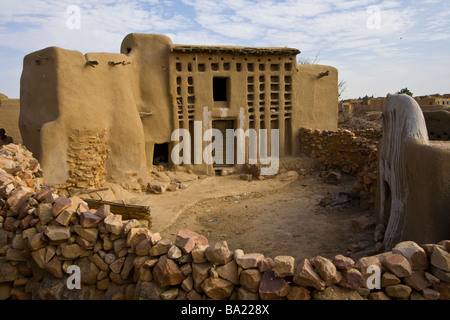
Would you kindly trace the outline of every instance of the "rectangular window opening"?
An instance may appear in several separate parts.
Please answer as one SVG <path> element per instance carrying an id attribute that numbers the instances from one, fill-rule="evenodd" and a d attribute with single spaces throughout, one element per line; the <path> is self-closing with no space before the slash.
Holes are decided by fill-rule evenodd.
<path id="1" fill-rule="evenodd" d="M 228 101 L 229 82 L 229 78 L 225 78 L 215 77 L 213 79 L 213 95 L 214 101 Z"/>

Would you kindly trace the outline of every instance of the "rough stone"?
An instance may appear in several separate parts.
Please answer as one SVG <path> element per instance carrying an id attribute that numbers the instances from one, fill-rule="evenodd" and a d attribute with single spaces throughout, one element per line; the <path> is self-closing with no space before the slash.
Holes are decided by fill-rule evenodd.
<path id="1" fill-rule="evenodd" d="M 131 228 L 127 235 L 126 243 L 128 247 L 134 249 L 136 245 L 145 240 L 150 238 L 150 231 L 146 228 Z M 168 250 L 164 252 L 165 254 Z"/>
<path id="2" fill-rule="evenodd" d="M 39 218 L 41 223 L 45 225 L 46 224 L 50 222 L 53 218 L 52 208 L 52 204 L 48 203 L 40 203 L 37 211 L 37 215 Z"/>
<path id="3" fill-rule="evenodd" d="M 62 253 L 63 256 L 68 259 L 74 259 L 80 257 L 84 252 L 84 250 L 77 244 L 73 244 L 69 245 L 61 245 Z"/>
<path id="4" fill-rule="evenodd" d="M 167 255 L 163 255 L 163 256 L 159 258 L 157 263 L 153 269 L 153 278 L 158 285 L 163 286 L 170 286 L 177 285 L 183 282 L 185 277 L 176 263 L 176 262 L 168 258 Z"/>
<path id="5" fill-rule="evenodd" d="M 60 225 L 65 226 L 69 226 L 71 220 L 75 213 L 75 211 L 69 210 L 63 210 L 58 216 L 56 219 L 56 220 Z"/>
<path id="6" fill-rule="evenodd" d="M 161 294 L 168 289 L 166 287 L 162 287 L 155 282 L 153 281 L 149 281 L 151 282 L 141 282 L 137 284 L 136 288 L 135 299 L 138 300 L 161 300 Z"/>
<path id="7" fill-rule="evenodd" d="M 311 263 L 319 275 L 325 282 L 329 281 L 334 278 L 335 278 L 337 270 L 335 266 L 332 261 L 328 259 L 321 256 L 317 256 L 312 259 L 311 258 Z"/>
<path id="8" fill-rule="evenodd" d="M 440 296 L 440 293 L 437 291 L 430 288 L 425 288 L 424 290 L 423 288 L 422 294 L 425 300 L 438 300 Z"/>
<path id="9" fill-rule="evenodd" d="M 274 261 L 269 257 L 262 259 L 258 264 L 258 269 L 259 271 L 264 273 L 264 272 L 273 270 L 274 266 Z M 295 270 L 295 267 L 294 268 Z"/>
<path id="10" fill-rule="evenodd" d="M 291 256 L 276 256 L 274 260 L 274 265 L 273 269 L 275 276 L 280 277 L 287 277 L 292 276 L 294 275 L 295 259 Z"/>
<path id="11" fill-rule="evenodd" d="M 112 215 L 114 214 L 107 216 L 104 220 L 105 226 L 108 231 L 115 235 L 120 235 L 122 232 L 123 225 L 122 222 L 122 216 L 118 215 Z"/>
<path id="12" fill-rule="evenodd" d="M 432 286 L 432 283 L 430 282 L 425 278 L 424 271 L 414 271 L 412 275 L 408 277 L 403 278 L 404 283 L 417 291 L 421 291 L 426 288 Z"/>
<path id="13" fill-rule="evenodd" d="M 287 296 L 289 292 L 290 288 L 289 284 L 282 278 L 276 277 L 273 271 L 266 271 L 262 277 L 259 289 L 259 295 L 262 300 L 275 300 L 280 299 Z"/>
<path id="14" fill-rule="evenodd" d="M 208 241 L 207 238 L 197 233 L 187 229 L 183 229 L 179 231 L 176 237 L 176 241 L 187 238 L 192 238 L 197 245 L 208 245 Z"/>
<path id="15" fill-rule="evenodd" d="M 242 287 L 239 287 L 237 294 L 238 301 L 239 300 L 260 300 L 259 294 L 251 292 Z"/>
<path id="16" fill-rule="evenodd" d="M 8 299 L 11 295 L 11 293 L 12 285 L 8 283 L 0 283 L 0 301 Z"/>
<path id="17" fill-rule="evenodd" d="M 450 283 L 445 282 L 441 282 L 437 284 L 433 284 L 433 290 L 437 291 L 440 295 L 439 300 L 450 300 Z"/>
<path id="18" fill-rule="evenodd" d="M 258 265 L 260 261 L 264 259 L 264 255 L 263 255 L 259 253 L 252 253 L 248 254 L 245 254 L 236 259 L 237 264 L 243 268 L 243 269 L 256 268 L 257 268 Z"/>
<path id="19" fill-rule="evenodd" d="M 166 254 L 170 249 L 173 245 L 172 241 L 166 238 L 159 240 L 150 250 L 150 255 L 153 256 L 160 256 Z"/>
<path id="20" fill-rule="evenodd" d="M 233 260 L 224 265 L 218 266 L 216 270 L 219 276 L 224 279 L 227 280 L 236 285 L 239 284 L 238 268 L 237 263 Z"/>
<path id="21" fill-rule="evenodd" d="M 412 271 L 411 266 L 408 260 L 403 256 L 399 254 L 393 254 L 386 257 L 381 261 L 384 266 L 398 277 L 400 278 L 405 277 L 411 276 L 412 275 Z"/>
<path id="22" fill-rule="evenodd" d="M 53 217 L 57 217 L 62 211 L 70 207 L 72 203 L 72 201 L 71 199 L 66 197 L 63 193 L 62 195 L 59 196 L 54 203 L 52 207 L 52 211 Z"/>
<path id="23" fill-rule="evenodd" d="M 287 299 L 290 300 L 311 300 L 311 292 L 309 289 L 302 287 L 297 286 L 293 285 L 295 286 L 291 286 L 290 290 L 287 296 Z"/>
<path id="24" fill-rule="evenodd" d="M 224 279 L 219 278 L 215 278 L 209 277 L 203 282 L 201 286 L 203 291 L 209 298 L 214 299 L 220 300 L 229 298 L 234 288 L 234 284 Z"/>
<path id="25" fill-rule="evenodd" d="M 147 239 L 145 240 L 144 240 L 137 245 L 136 245 L 135 249 L 135 253 L 139 256 L 147 256 L 150 254 L 151 244 L 151 239 Z"/>
<path id="26" fill-rule="evenodd" d="M 313 268 L 309 260 L 304 258 L 295 268 L 295 272 L 293 280 L 297 285 L 304 287 L 313 287 L 318 290 L 325 290 L 325 283 L 316 272 Z"/>
<path id="27" fill-rule="evenodd" d="M 201 284 L 208 278 L 210 269 L 212 267 L 210 263 L 194 263 L 192 267 L 193 272 L 192 273 L 194 283 L 194 287 L 197 291 L 201 292 Z"/>
<path id="28" fill-rule="evenodd" d="M 392 249 L 392 253 L 396 254 L 400 254 L 406 258 L 410 263 L 413 271 L 420 270 L 426 270 L 428 267 L 428 260 L 427 255 L 424 249 L 422 248 L 416 243 L 412 241 L 405 241 L 398 244 Z"/>
<path id="29" fill-rule="evenodd" d="M 62 263 L 61 260 L 58 259 L 58 257 L 54 257 L 53 259 L 44 265 L 44 269 L 54 276 L 55 277 L 59 279 L 63 279 Z"/>
<path id="30" fill-rule="evenodd" d="M 262 279 L 262 274 L 256 269 L 246 269 L 241 272 L 240 277 L 240 285 L 244 288 L 253 293 L 257 293 Z"/>
<path id="31" fill-rule="evenodd" d="M 80 224 L 82 227 L 89 228 L 97 227 L 99 223 L 103 221 L 103 219 L 99 216 L 95 214 L 88 211 L 84 212 L 82 212 L 79 216 L 80 220 Z"/>
<path id="32" fill-rule="evenodd" d="M 373 292 L 369 294 L 368 299 L 371 300 L 392 300 L 391 298 L 382 291 L 377 291 L 379 292 Z"/>
<path id="33" fill-rule="evenodd" d="M 389 272 L 384 272 L 381 278 L 381 286 L 384 287 L 385 287 L 402 283 L 401 282 L 401 281 L 398 277 L 393 274 Z"/>
<path id="34" fill-rule="evenodd" d="M 205 254 L 205 251 L 208 246 L 209 245 L 199 245 L 197 243 L 191 252 L 191 255 L 194 262 L 195 263 L 203 263 L 207 261 Z"/>
<path id="35" fill-rule="evenodd" d="M 322 291 L 314 291 L 313 296 L 315 301 L 316 300 L 363 300 L 363 298 L 359 295 L 357 291 L 352 290 L 348 288 L 343 288 L 335 285 L 331 285 L 324 290 Z"/>
<path id="36" fill-rule="evenodd" d="M 345 270 L 353 267 L 355 263 L 354 262 L 351 258 L 347 257 L 344 256 L 339 254 L 334 257 L 332 261 L 338 270 Z"/>
<path id="37" fill-rule="evenodd" d="M 431 266 L 430 270 L 433 276 L 434 276 L 442 281 L 450 283 L 450 272 L 446 272 L 442 270 L 431 265 Z"/>
<path id="38" fill-rule="evenodd" d="M 346 270 L 342 271 L 342 275 L 343 277 L 340 283 L 340 286 L 354 290 L 356 290 L 363 286 L 365 282 L 363 276 L 358 270 L 354 268 L 351 268 Z"/>
<path id="39" fill-rule="evenodd" d="M 389 286 L 385 288 L 386 292 L 387 295 L 393 298 L 405 299 L 409 297 L 412 291 L 412 290 L 409 286 L 400 284 L 396 285 Z"/>
<path id="40" fill-rule="evenodd" d="M 443 249 L 442 249 L 437 246 L 433 249 L 430 260 L 431 264 L 437 268 L 446 272 L 450 272 L 450 254 Z"/>
<path id="41" fill-rule="evenodd" d="M 175 245 L 181 249 L 183 253 L 191 253 L 194 248 L 195 248 L 196 244 L 193 238 L 186 238 L 176 241 Z"/>
<path id="42" fill-rule="evenodd" d="M 228 263 L 233 258 L 226 241 L 220 241 L 213 245 L 206 248 L 204 253 L 208 261 L 215 265 L 220 265 Z"/>
<path id="43" fill-rule="evenodd" d="M 123 256 L 122 258 L 120 258 L 111 263 L 109 267 L 110 267 L 113 272 L 119 274 L 121 272 L 125 259 Z"/>
<path id="44" fill-rule="evenodd" d="M 100 271 L 100 269 L 93 263 L 87 258 L 86 257 L 78 260 L 75 264 L 80 267 L 81 277 L 81 284 L 84 285 L 95 285 L 97 282 L 97 278 Z"/>
<path id="45" fill-rule="evenodd" d="M 59 226 L 55 225 L 50 225 L 45 228 L 44 233 L 51 241 L 56 241 L 69 239 L 71 236 L 70 228 L 68 227 Z"/>
<path id="46" fill-rule="evenodd" d="M 94 242 L 97 240 L 98 234 L 98 229 L 96 228 L 85 228 L 80 225 L 76 225 L 73 227 L 73 231 L 79 235 L 81 237 L 90 242 Z"/>
<path id="47" fill-rule="evenodd" d="M 172 288 L 163 292 L 160 296 L 162 300 L 176 300 L 176 299 L 178 296 L 179 292 L 178 288 Z"/>
<path id="48" fill-rule="evenodd" d="M 1 259 L 0 261 L 0 283 L 8 282 L 12 282 L 17 279 L 19 278 L 19 273 L 17 268 L 9 263 L 10 262 L 1 262 Z"/>
<path id="49" fill-rule="evenodd" d="M 168 258 L 175 260 L 176 259 L 180 258 L 182 255 L 182 251 L 175 245 L 169 249 L 168 253 Z"/>

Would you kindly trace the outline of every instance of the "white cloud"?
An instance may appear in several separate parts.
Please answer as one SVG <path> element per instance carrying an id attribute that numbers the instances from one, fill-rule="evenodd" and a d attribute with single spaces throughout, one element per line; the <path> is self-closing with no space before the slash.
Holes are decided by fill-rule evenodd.
<path id="1" fill-rule="evenodd" d="M 303 56 L 313 56 L 320 51 L 322 63 L 328 63 L 340 69 L 340 76 L 349 81 L 348 92 L 351 87 L 363 90 L 362 86 L 369 83 L 380 92 L 406 74 L 397 68 L 415 69 L 418 60 L 430 55 L 428 68 L 422 70 L 425 78 L 440 77 L 431 82 L 437 86 L 448 82 L 439 66 L 439 59 L 450 60 L 448 40 L 450 39 L 450 2 L 446 0 L 397 0 L 286 0 L 282 1 L 270 0 L 133 0 L 129 1 L 115 0 L 92 1 L 88 0 L 17 0 L 2 2 L 0 6 L 0 50 L 27 53 L 49 46 L 58 46 L 87 53 L 94 51 L 119 52 L 121 41 L 129 32 L 162 33 L 172 38 L 174 43 L 208 45 L 287 46 L 300 49 Z M 81 10 L 81 30 L 69 30 L 66 25 L 68 5 L 78 5 Z M 22 66 L 10 66 L 0 58 L 0 68 L 11 75 Z M 367 23 L 372 14 L 379 14 L 379 28 L 368 28 Z M 389 72 L 396 73 L 386 81 L 376 79 Z M 11 87 L 6 80 L 0 79 L 0 92 L 5 86 Z M 407 75 L 411 80 L 415 77 L 408 71 Z M 368 11 L 368 7 L 379 11 Z M 438 60 L 433 57 L 442 54 Z"/>

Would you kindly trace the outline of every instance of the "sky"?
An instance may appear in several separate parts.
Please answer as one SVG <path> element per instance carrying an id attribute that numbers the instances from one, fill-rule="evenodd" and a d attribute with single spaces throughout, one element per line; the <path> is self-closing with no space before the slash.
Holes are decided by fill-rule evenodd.
<path id="1" fill-rule="evenodd" d="M 265 0 L 133 0 L 129 1 L 113 0 L 0 0 L 0 92 L 11 98 L 20 98 L 20 80 L 24 56 L 32 52 L 52 46 L 83 52 L 104 52 L 119 53 L 122 40 L 128 33 L 154 33 L 168 35 L 175 44 L 252 46 L 265 47 L 292 47 L 301 51 L 297 59 L 313 59 L 318 56 L 318 63 L 338 68 L 339 78 L 347 84 L 341 98 L 358 98 L 366 95 L 378 97 L 393 93 L 407 87 L 415 96 L 438 93 L 450 93 L 450 0 L 379 1 L 373 0 L 287 0 L 283 1 Z"/>

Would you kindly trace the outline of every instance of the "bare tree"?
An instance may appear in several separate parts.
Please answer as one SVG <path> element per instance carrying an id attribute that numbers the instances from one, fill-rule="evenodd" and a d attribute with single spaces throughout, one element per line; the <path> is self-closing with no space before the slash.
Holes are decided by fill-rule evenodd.
<path id="1" fill-rule="evenodd" d="M 338 84 L 338 97 L 341 98 L 343 93 L 346 90 L 347 86 L 346 88 L 347 84 L 347 81 L 343 80 L 341 80 Z"/>
<path id="2" fill-rule="evenodd" d="M 319 59 L 320 53 L 321 52 L 317 52 L 315 56 L 313 57 L 308 56 L 304 57 L 302 57 L 298 60 L 298 64 L 301 65 L 314 65 L 319 63 L 320 61 L 320 57 Z"/>

